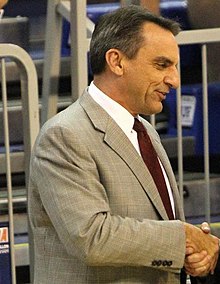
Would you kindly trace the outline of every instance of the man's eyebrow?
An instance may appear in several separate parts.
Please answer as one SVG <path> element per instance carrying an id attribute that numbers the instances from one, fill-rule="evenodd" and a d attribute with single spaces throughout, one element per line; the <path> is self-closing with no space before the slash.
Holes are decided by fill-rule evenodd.
<path id="1" fill-rule="evenodd" d="M 167 64 L 170 65 L 174 63 L 173 61 L 168 58 L 164 56 L 158 56 L 160 57 L 156 57 L 154 60 L 154 62 L 159 63 L 157 62 L 162 62 Z"/>

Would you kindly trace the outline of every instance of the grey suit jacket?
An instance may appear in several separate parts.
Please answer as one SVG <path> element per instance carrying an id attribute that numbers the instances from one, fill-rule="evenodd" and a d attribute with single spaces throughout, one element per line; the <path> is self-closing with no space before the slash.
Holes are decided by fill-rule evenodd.
<path id="1" fill-rule="evenodd" d="M 177 221 L 169 221 L 156 187 L 142 159 L 124 133 L 111 117 L 93 100 L 86 90 L 83 95 L 72 105 L 55 116 L 44 125 L 38 137 L 32 154 L 29 187 L 28 209 L 30 221 L 34 237 L 35 259 L 35 283 L 55 284 L 68 283 L 80 284 L 89 283 L 147 283 L 152 284 L 179 283 L 179 272 L 183 265 L 185 253 L 185 235 L 183 225 L 179 220 L 184 219 L 178 191 L 174 176 L 166 154 L 161 144 L 158 134 L 148 122 L 144 122 L 155 148 L 166 171 L 172 188 L 175 204 Z"/>

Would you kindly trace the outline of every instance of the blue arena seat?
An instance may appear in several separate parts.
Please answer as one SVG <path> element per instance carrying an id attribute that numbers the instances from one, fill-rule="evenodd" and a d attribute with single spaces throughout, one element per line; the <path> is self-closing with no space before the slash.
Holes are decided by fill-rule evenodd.
<path id="1" fill-rule="evenodd" d="M 115 3 L 111 3 L 95 4 L 88 4 L 87 7 L 87 15 L 90 19 L 91 20 L 95 23 L 97 22 L 102 15 L 108 13 L 117 9 L 120 7 L 120 3 L 117 3 L 113 2 Z"/>
<path id="2" fill-rule="evenodd" d="M 195 155 L 203 155 L 204 151 L 203 134 L 203 101 L 202 84 L 193 84 L 191 85 L 186 85 L 181 87 L 182 93 L 182 126 L 183 136 L 191 136 L 195 137 Z M 220 121 L 220 83 L 210 83 L 208 86 L 208 103 L 209 135 L 209 150 L 211 155 L 220 154 L 220 133 L 218 125 L 218 121 Z M 168 130 L 167 134 L 171 136 L 177 136 L 176 113 L 176 91 L 173 89 L 167 97 L 166 102 L 169 108 L 169 117 Z"/>
<path id="3" fill-rule="evenodd" d="M 93 23 L 97 23 L 97 22 L 101 16 L 105 14 L 115 10 L 119 8 L 120 7 L 120 3 L 114 3 L 116 2 L 112 3 L 94 4 L 88 4 L 87 7 L 87 16 Z M 63 27 L 62 44 L 61 55 L 64 56 L 69 56 L 70 54 L 69 37 L 70 27 L 70 23 L 64 19 L 63 22 Z"/>
<path id="4" fill-rule="evenodd" d="M 187 29 L 191 29 L 191 28 L 188 16 L 188 10 L 187 1 L 183 0 L 161 0 L 160 7 L 160 11 L 162 16 L 178 21 L 181 25 L 182 29 L 186 30 Z"/>
<path id="5" fill-rule="evenodd" d="M 201 53 L 199 45 L 186 45 L 180 47 L 180 60 L 182 72 L 181 71 L 182 77 L 182 83 L 185 84 L 197 83 L 201 82 Z M 182 30 L 192 30 L 191 24 L 189 20 L 188 13 L 188 6 L 186 0 L 161 0 L 160 7 L 161 15 L 168 18 L 175 20 L 180 23 Z"/>

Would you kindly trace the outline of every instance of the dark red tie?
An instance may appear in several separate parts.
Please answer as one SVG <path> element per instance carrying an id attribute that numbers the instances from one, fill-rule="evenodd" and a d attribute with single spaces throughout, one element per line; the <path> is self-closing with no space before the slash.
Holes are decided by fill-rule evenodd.
<path id="1" fill-rule="evenodd" d="M 133 128 L 137 133 L 138 141 L 141 154 L 143 159 L 151 174 L 156 185 L 161 198 L 167 213 L 170 220 L 174 220 L 174 217 L 169 196 L 167 188 L 162 170 L 160 165 L 158 159 L 156 152 L 153 146 L 145 128 L 141 122 L 136 118 L 135 119 L 135 120 Z"/>

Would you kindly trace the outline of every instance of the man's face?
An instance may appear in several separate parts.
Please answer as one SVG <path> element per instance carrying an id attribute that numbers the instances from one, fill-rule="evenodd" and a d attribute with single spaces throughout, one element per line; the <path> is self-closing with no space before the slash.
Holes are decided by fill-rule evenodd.
<path id="1" fill-rule="evenodd" d="M 175 38 L 171 32 L 164 29 L 153 23 L 146 23 L 143 27 L 143 34 L 145 42 L 138 52 L 134 59 L 124 58 L 124 89 L 125 99 L 121 103 L 132 115 L 143 114 L 148 115 L 161 112 L 162 108 L 162 102 L 165 98 L 171 87 L 173 88 L 177 88 L 179 84 L 179 75 L 177 69 L 177 65 L 179 58 L 178 46 L 176 42 Z"/>

